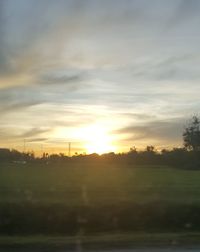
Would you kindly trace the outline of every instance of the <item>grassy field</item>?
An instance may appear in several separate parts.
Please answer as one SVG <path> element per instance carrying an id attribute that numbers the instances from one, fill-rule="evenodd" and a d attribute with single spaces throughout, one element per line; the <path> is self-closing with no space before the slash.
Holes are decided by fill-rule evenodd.
<path id="1" fill-rule="evenodd" d="M 200 171 L 194 171 L 184 170 L 167 167 L 151 167 L 104 163 L 100 162 L 92 163 L 81 163 L 75 162 L 73 163 L 44 165 L 46 164 L 7 164 L 1 165 L 0 172 L 0 235 L 6 235 L 43 234 L 64 235 L 91 234 L 105 232 L 131 232 L 140 231 L 155 232 L 200 231 Z"/>
<path id="2" fill-rule="evenodd" d="M 120 166 L 108 164 L 84 164 L 76 163 L 64 165 L 63 164 L 45 165 L 39 164 L 35 165 L 11 164 L 4 165 L 0 169 L 0 203 L 26 202 L 41 203 L 60 203 L 71 206 L 79 206 L 83 204 L 89 204 L 91 205 L 113 203 L 145 203 L 158 201 L 178 203 L 200 204 L 200 171 L 195 171 L 183 170 L 166 167 L 143 167 L 126 165 Z"/>

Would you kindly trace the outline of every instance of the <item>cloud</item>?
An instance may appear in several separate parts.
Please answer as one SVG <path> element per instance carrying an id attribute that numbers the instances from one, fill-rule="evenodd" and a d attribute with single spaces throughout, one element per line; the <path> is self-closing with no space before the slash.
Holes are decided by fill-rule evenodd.
<path id="1" fill-rule="evenodd" d="M 200 62 L 200 58 L 199 58 L 195 55 L 182 55 L 180 56 L 174 56 L 164 60 L 157 65 L 153 70 L 151 74 L 155 79 L 160 80 L 177 80 L 182 81 L 186 80 L 188 81 L 195 80 L 199 80 L 200 78 L 199 71 L 198 62 Z M 193 67 L 191 67 L 191 64 L 193 64 Z"/>
<path id="2" fill-rule="evenodd" d="M 60 83 L 71 85 L 73 81 L 77 89 L 78 82 L 82 81 L 82 73 L 77 72 L 81 69 L 94 68 L 100 69 L 104 66 L 127 64 L 131 54 L 133 59 L 141 47 L 148 47 L 142 41 L 137 42 L 138 38 L 143 37 L 158 37 L 154 34 L 149 35 L 149 31 L 157 32 L 155 28 L 150 27 L 155 25 L 154 11 L 159 18 L 163 15 L 168 17 L 168 13 L 164 11 L 166 4 L 154 0 L 151 4 L 147 1 L 89 1 L 59 1 L 59 3 L 52 1 L 19 1 L 18 5 L 13 4 L 13 0 L 2 1 L 2 6 L 0 32 L 1 41 L 0 46 L 0 62 L 2 70 L 0 74 L 0 87 L 19 85 L 30 85 L 34 83 L 39 85 L 46 84 L 50 85 Z M 184 69 L 176 66 L 172 66 L 165 69 L 140 69 L 135 75 L 140 73 L 148 79 L 148 75 L 158 78 L 163 79 L 180 77 L 187 69 L 187 65 Z M 188 4 L 182 0 L 179 8 L 185 12 Z M 170 10 L 177 6 L 177 0 L 175 4 L 169 3 Z M 70 73 L 69 69 L 73 67 L 78 71 L 74 73 Z M 155 23 L 162 26 L 163 22 L 157 22 Z M 63 71 L 58 69 L 65 69 L 66 73 Z M 187 75 L 188 71 L 184 74 Z"/>
<path id="3" fill-rule="evenodd" d="M 171 142 L 180 137 L 179 124 L 167 119 L 169 115 L 183 116 L 199 109 L 198 94 L 200 90 L 198 86 L 200 59 L 196 53 L 199 49 L 199 33 L 197 27 L 199 4 L 199 0 L 175 0 L 171 1 L 159 0 L 148 1 L 148 0 L 125 1 L 115 0 L 87 0 L 83 1 L 63 0 L 18 0 L 16 4 L 14 0 L 1 0 L 0 5 L 0 116 L 2 129 L 6 136 L 21 137 L 26 137 L 33 141 L 45 138 L 51 132 L 41 132 L 47 128 L 70 127 L 74 128 L 104 120 L 119 120 L 121 127 L 127 122 L 133 121 L 137 126 L 125 128 L 132 139 L 144 140 L 146 138 L 163 139 L 168 136 Z M 103 105 L 107 107 L 102 111 L 99 107 Z M 165 122 L 158 121 L 161 117 Z"/>
<path id="4" fill-rule="evenodd" d="M 35 127 L 27 130 L 25 129 L 21 129 L 19 130 L 24 132 L 20 133 L 19 132 L 17 127 L 8 127 L 1 126 L 0 129 L 0 136 L 1 140 L 11 139 L 15 141 L 25 139 L 29 142 L 40 141 L 44 141 L 48 139 L 45 137 L 39 137 L 42 135 L 46 135 L 46 134 L 51 132 L 51 129 L 49 128 Z"/>
<path id="5" fill-rule="evenodd" d="M 47 138 L 28 138 L 30 139 L 26 140 L 26 142 L 33 143 L 42 142 L 43 143 L 47 141 L 49 139 Z"/>
<path id="6" fill-rule="evenodd" d="M 23 110 L 35 105 L 38 105 L 39 103 L 35 101 L 36 102 L 32 101 L 27 102 L 29 101 L 25 102 L 12 102 L 12 104 L 9 104 L 5 105 L 4 103 L 3 107 L 0 108 L 0 113 L 1 115 L 6 114 L 9 112 L 16 112 L 18 110 Z"/>
<path id="7" fill-rule="evenodd" d="M 53 71 L 53 73 L 47 76 L 45 75 L 37 81 L 41 84 L 24 86 L 12 87 L 8 87 L 0 90 L 0 115 L 4 115 L 9 113 L 20 112 L 24 112 L 28 109 L 35 106 L 45 104 L 48 106 L 48 104 L 64 104 L 69 103 L 74 100 L 75 94 L 73 95 L 71 94 L 81 89 L 86 89 L 87 85 L 84 86 L 82 82 L 84 78 L 82 73 L 71 73 L 61 74 L 56 72 L 56 75 Z"/>
<path id="8" fill-rule="evenodd" d="M 32 90 L 26 87 L 17 87 L 13 88 L 10 87 L 2 90 L 1 89 L 0 96 L 0 115 L 4 115 L 11 112 L 22 111 L 32 106 L 40 104 L 44 102 L 39 95 L 34 95 L 35 92 L 32 92 L 35 90 Z"/>
<path id="9" fill-rule="evenodd" d="M 76 69 L 64 69 L 56 70 L 52 69 L 54 70 L 49 70 L 46 72 L 42 72 L 42 73 L 38 75 L 38 81 L 37 79 L 38 84 L 54 85 L 58 85 L 62 84 L 67 85 L 73 87 L 78 87 L 76 86 L 81 85 L 80 82 L 84 80 L 85 75 L 85 71 L 83 74 L 83 71 L 79 71 Z"/>
<path id="10" fill-rule="evenodd" d="M 20 137 L 25 138 L 31 138 L 36 136 L 41 135 L 45 133 L 48 133 L 52 130 L 49 128 L 33 128 L 29 130 L 22 134 Z"/>
<path id="11" fill-rule="evenodd" d="M 125 139 L 131 141 L 146 140 L 150 140 L 155 142 L 159 141 L 160 142 L 165 142 L 166 140 L 169 142 L 180 142 L 184 128 L 185 120 L 184 118 L 176 118 L 174 119 L 162 120 L 158 120 L 147 122 L 142 124 L 125 127 L 115 131 L 114 133 L 126 136 Z"/>
<path id="12" fill-rule="evenodd" d="M 190 21 L 195 18 L 199 16 L 200 4 L 199 0 L 180 0 L 176 6 L 175 4 L 176 9 L 175 7 L 174 12 L 171 18 L 168 23 L 168 28 L 172 28 L 170 29 L 176 28 L 176 27 L 186 23 L 188 21 Z"/>
<path id="13" fill-rule="evenodd" d="M 4 87 L 20 85 L 29 85 L 33 83 L 37 80 L 37 75 L 44 71 L 50 67 L 52 70 L 52 65 L 54 65 L 56 69 L 59 65 L 63 65 L 61 57 L 62 59 L 63 46 L 68 44 L 67 40 L 70 40 L 70 34 L 73 29 L 69 29 L 67 36 L 63 29 L 66 29 L 65 24 L 61 25 L 65 16 L 62 8 L 64 1 L 62 1 L 57 6 L 51 1 L 19 1 L 17 5 L 13 4 L 13 1 L 6 0 L 8 1 L 1 1 L 0 24 L 0 88 Z M 60 81 L 59 77 L 56 81 Z"/>
<path id="14" fill-rule="evenodd" d="M 130 65 L 124 68 L 124 71 L 131 74 L 131 76 L 137 80 L 149 81 L 153 80 L 161 82 L 166 81 L 196 81 L 200 79 L 199 70 L 200 57 L 194 53 L 182 53 L 176 52 L 166 57 L 162 55 L 158 55 L 153 58 L 148 56 L 144 61 Z"/>
<path id="15" fill-rule="evenodd" d="M 122 113 L 116 113 L 119 115 L 124 117 L 125 116 L 131 120 L 132 119 L 139 121 L 146 121 L 144 122 L 149 121 L 156 120 L 157 117 L 156 116 L 152 114 L 142 113 L 126 112 Z"/>
<path id="16" fill-rule="evenodd" d="M 117 46 L 115 36 L 121 40 L 119 29 L 125 37 L 131 32 L 130 36 L 138 24 L 144 17 L 144 9 L 139 2 L 123 1 L 104 1 L 100 3 L 97 1 L 61 1 L 58 3 L 54 1 L 35 1 L 31 0 L 25 1 L 20 0 L 18 4 L 13 4 L 13 0 L 2 1 L 0 35 L 1 39 L 0 48 L 1 73 L 0 74 L 0 87 L 19 85 L 28 85 L 36 81 L 40 80 L 44 83 L 50 84 L 56 81 L 59 82 L 77 81 L 77 76 L 67 76 L 67 73 L 62 76 L 46 76 L 46 70 L 54 71 L 58 68 L 68 68 L 72 67 L 83 68 L 115 64 L 116 59 L 121 62 L 126 55 L 124 57 L 124 47 L 120 42 Z M 120 61 L 116 55 L 115 51 L 119 49 L 122 51 Z"/>

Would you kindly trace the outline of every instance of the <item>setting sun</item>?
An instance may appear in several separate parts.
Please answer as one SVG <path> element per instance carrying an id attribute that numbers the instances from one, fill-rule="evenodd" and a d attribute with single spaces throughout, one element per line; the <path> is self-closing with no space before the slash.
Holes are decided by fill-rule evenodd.
<path id="1" fill-rule="evenodd" d="M 115 151 L 115 146 L 113 146 L 112 142 L 112 138 L 104 127 L 99 125 L 93 125 L 83 129 L 82 131 L 85 144 L 85 148 L 87 153 L 96 153 L 100 154 L 110 152 Z"/>

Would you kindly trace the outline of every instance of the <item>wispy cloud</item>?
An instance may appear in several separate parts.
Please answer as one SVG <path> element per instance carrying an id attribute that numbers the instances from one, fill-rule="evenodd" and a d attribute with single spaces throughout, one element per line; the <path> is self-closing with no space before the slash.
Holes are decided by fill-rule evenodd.
<path id="1" fill-rule="evenodd" d="M 131 125 L 127 127 L 125 127 L 115 131 L 113 132 L 116 134 L 122 135 L 122 138 L 124 138 L 124 140 L 129 142 L 133 144 L 138 143 L 145 141 L 148 144 L 156 144 L 161 145 L 173 143 L 176 147 L 176 145 L 180 145 L 182 141 L 182 135 L 184 128 L 186 118 L 172 118 L 174 119 L 162 120 L 156 120 L 148 122 L 141 124 Z"/>
<path id="2" fill-rule="evenodd" d="M 48 128 L 33 128 L 29 130 L 21 135 L 21 137 L 25 138 L 34 137 L 40 135 L 44 133 L 50 132 L 50 129 Z"/>
<path id="3" fill-rule="evenodd" d="M 200 2 L 197 0 L 189 0 L 191 1 L 183 0 L 179 0 L 181 1 L 176 1 L 177 5 L 176 3 L 174 11 L 172 14 L 170 19 L 168 23 L 168 28 L 173 29 L 178 27 L 176 26 L 184 25 L 189 21 L 191 21 L 192 22 L 195 18 L 199 16 L 200 4 Z"/>
<path id="4" fill-rule="evenodd" d="M 39 142 L 43 143 L 49 140 L 47 139 L 49 138 L 30 138 L 27 140 L 26 138 L 26 142 L 31 143 L 39 143 Z"/>

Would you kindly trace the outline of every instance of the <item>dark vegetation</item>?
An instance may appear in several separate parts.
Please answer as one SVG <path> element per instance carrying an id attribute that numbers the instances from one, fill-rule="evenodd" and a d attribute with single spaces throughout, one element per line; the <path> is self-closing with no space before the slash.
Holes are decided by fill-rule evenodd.
<path id="1" fill-rule="evenodd" d="M 70 157 L 66 156 L 62 153 L 49 155 L 48 153 L 44 153 L 42 158 L 35 157 L 33 152 L 22 153 L 16 150 L 0 149 L 0 163 L 4 162 L 25 163 L 27 162 L 32 163 L 43 163 L 47 164 L 60 162 L 59 163 L 86 162 L 101 162 L 122 163 L 145 165 L 167 165 L 179 167 L 183 169 L 200 169 L 200 119 L 195 115 L 188 124 L 183 133 L 184 148 L 175 148 L 171 150 L 164 149 L 159 152 L 151 145 L 147 146 L 145 150 L 141 151 L 137 151 L 136 147 L 132 147 L 128 153 L 119 153 L 121 154 L 110 153 L 99 155 L 95 153 L 94 154 L 86 155 L 76 153 L 74 156 Z"/>
<path id="2" fill-rule="evenodd" d="M 50 234 L 56 235 L 65 234 L 71 235 L 80 234 L 92 234 L 102 232 L 119 232 L 136 231 L 159 232 L 194 231 L 200 231 L 200 159 L 199 120 L 195 116 L 183 133 L 184 147 L 171 150 L 164 150 L 157 152 L 153 146 L 147 146 L 146 151 L 138 151 L 132 147 L 129 152 L 120 154 L 109 153 L 100 156 L 96 154 L 86 155 L 76 155 L 69 157 L 62 154 L 52 155 L 44 154 L 42 158 L 37 158 L 31 153 L 21 153 L 15 150 L 0 149 L 0 234 L 5 235 Z"/>
<path id="3" fill-rule="evenodd" d="M 71 157 L 66 156 L 62 153 L 49 155 L 45 153 L 42 158 L 35 157 L 33 153 L 21 153 L 15 150 L 0 149 L 0 163 L 22 163 L 43 164 L 41 163 L 48 165 L 58 163 L 70 164 L 75 162 L 80 162 L 85 163 L 92 162 L 110 163 L 114 164 L 114 163 L 142 165 L 155 165 L 174 166 L 178 168 L 185 169 L 200 169 L 200 151 L 188 150 L 185 148 L 175 148 L 172 150 L 168 150 L 164 149 L 160 152 L 156 151 L 153 146 L 147 146 L 146 150 L 142 151 L 138 151 L 132 147 L 128 153 L 121 153 L 117 154 L 113 153 L 108 153 L 100 155 L 96 154 L 97 153 L 86 155 L 78 154 Z"/>

